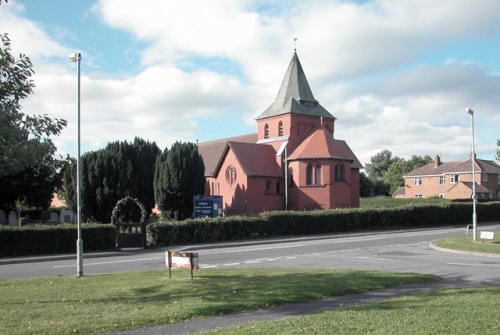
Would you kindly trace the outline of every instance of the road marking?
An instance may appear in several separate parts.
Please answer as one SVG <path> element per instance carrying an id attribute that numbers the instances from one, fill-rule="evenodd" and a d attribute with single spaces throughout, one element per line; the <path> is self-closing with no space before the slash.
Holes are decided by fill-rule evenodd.
<path id="1" fill-rule="evenodd" d="M 286 246 L 270 247 L 257 248 L 249 249 L 237 250 L 233 250 L 225 251 L 225 253 L 236 253 L 240 252 L 257 251 L 265 250 L 278 249 L 298 247 L 302 247 L 303 245 L 301 244 L 299 245 Z"/>
<path id="2" fill-rule="evenodd" d="M 135 262 L 142 261 L 155 260 L 164 259 L 161 257 L 156 257 L 152 258 L 147 258 L 139 259 L 125 260 L 115 261 L 105 262 L 89 263 L 85 263 L 84 261 L 84 266 L 88 266 L 103 265 L 121 263 Z M 59 266 L 54 266 L 54 268 L 61 268 L 74 267 L 74 265 L 63 265 Z"/>
<path id="3" fill-rule="evenodd" d="M 499 265 L 497 264 L 485 264 L 463 263 L 454 263 L 448 262 L 447 265 L 455 265 L 462 266 L 479 267 L 499 267 Z"/>

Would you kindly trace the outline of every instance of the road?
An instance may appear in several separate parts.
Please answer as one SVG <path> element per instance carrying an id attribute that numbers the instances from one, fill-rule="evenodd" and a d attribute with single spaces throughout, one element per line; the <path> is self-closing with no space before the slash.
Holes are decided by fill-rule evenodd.
<path id="1" fill-rule="evenodd" d="M 170 249 L 199 252 L 201 272 L 205 268 L 247 267 L 325 268 L 340 269 L 367 269 L 422 273 L 437 275 L 449 280 L 466 281 L 500 284 L 500 258 L 493 258 L 436 251 L 428 245 L 431 241 L 445 237 L 454 236 L 465 233 L 465 228 L 445 228 L 428 230 L 383 232 L 376 234 L 351 234 L 253 241 L 248 243 L 236 242 L 204 245 L 186 246 Z M 164 250 L 125 251 L 102 257 L 84 256 L 84 275 L 113 272 L 158 269 L 165 269 Z M 61 275 L 76 275 L 76 261 L 72 259 L 58 260 L 11 264 L 0 263 L 0 279 L 17 279 Z M 479 226 L 480 230 L 488 230 L 500 232 L 500 223 Z"/>

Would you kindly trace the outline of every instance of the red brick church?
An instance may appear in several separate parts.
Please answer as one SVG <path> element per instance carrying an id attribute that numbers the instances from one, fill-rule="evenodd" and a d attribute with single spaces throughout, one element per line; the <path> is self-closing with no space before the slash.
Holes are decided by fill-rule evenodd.
<path id="1" fill-rule="evenodd" d="M 314 97 L 295 51 L 275 100 L 257 119 L 257 133 L 199 143 L 199 150 L 204 160 L 206 182 L 205 195 L 219 195 L 223 197 L 223 211 L 225 215 L 248 214 L 274 210 L 307 210 L 358 207 L 360 194 L 359 170 L 363 167 L 345 141 L 334 139 L 334 125 L 336 118 L 325 109 Z"/>

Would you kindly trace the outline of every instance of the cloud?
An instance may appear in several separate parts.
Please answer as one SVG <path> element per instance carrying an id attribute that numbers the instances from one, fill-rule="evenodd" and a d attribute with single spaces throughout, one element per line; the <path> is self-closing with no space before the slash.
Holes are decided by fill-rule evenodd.
<path id="1" fill-rule="evenodd" d="M 199 137 L 200 128 L 213 127 L 211 140 L 235 130 L 218 129 L 218 120 L 236 120 L 235 129 L 255 125 L 254 119 L 273 102 L 293 52 L 294 37 L 298 37 L 296 48 L 316 99 L 337 117 L 335 137 L 346 140 L 363 163 L 383 149 L 390 149 L 395 156 L 408 157 L 412 155 L 441 154 L 444 160 L 459 160 L 468 154 L 470 122 L 462 110 L 468 106 L 476 110 L 478 132 L 477 151 L 492 156 L 492 137 L 500 125 L 498 68 L 488 68 L 468 53 L 465 41 L 496 39 L 500 30 L 500 2 L 484 0 L 480 5 L 468 0 L 438 1 L 423 0 L 350 2 L 346 1 L 234 1 L 230 0 L 210 1 L 107 0 L 96 2 L 89 14 L 97 17 L 106 30 L 124 32 L 143 45 L 140 50 L 117 49 L 112 53 L 115 59 L 130 58 L 131 53 L 140 55 L 140 63 L 130 71 L 108 73 L 99 69 L 100 64 L 115 60 L 100 58 L 99 52 L 83 50 L 85 54 L 82 76 L 82 134 L 87 150 L 96 150 L 113 141 L 140 137 L 157 142 L 162 148 L 178 140 L 191 140 Z M 68 127 L 56 142 L 60 152 L 73 152 L 76 129 L 76 82 L 74 65 L 64 58 L 72 49 L 58 37 L 49 35 L 44 25 L 25 19 L 23 6 L 9 0 L 9 6 L 1 6 L 0 30 L 10 31 L 15 49 L 32 56 L 36 72 L 36 94 L 27 100 L 24 110 L 69 119 Z M 434 56 L 434 52 L 449 44 L 457 46 L 456 53 Z M 62 35 L 71 36 L 71 27 L 59 27 Z"/>

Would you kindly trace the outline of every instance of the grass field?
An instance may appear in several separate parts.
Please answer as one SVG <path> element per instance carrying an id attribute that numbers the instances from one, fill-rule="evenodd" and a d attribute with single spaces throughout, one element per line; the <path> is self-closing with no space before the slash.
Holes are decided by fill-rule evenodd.
<path id="1" fill-rule="evenodd" d="M 479 234 L 476 242 L 473 241 L 473 236 L 469 234 L 470 235 L 462 235 L 449 238 L 441 239 L 435 242 L 436 245 L 443 248 L 458 250 L 471 251 L 476 252 L 495 253 L 500 254 L 500 232 L 496 231 L 493 241 L 487 240 L 488 241 L 483 241 L 479 238 Z"/>
<path id="2" fill-rule="evenodd" d="M 490 287 L 442 290 L 385 300 L 380 302 L 315 315 L 289 318 L 273 322 L 265 322 L 250 324 L 218 331 L 211 331 L 204 334 L 219 335 L 295 335 L 312 334 L 316 335 L 331 334 L 371 334 L 398 335 L 403 334 L 422 335 L 435 334 L 468 335 L 474 334 L 489 335 L 495 335 L 500 334 L 500 318 L 498 312 L 500 308 L 500 286 L 489 286 Z"/>
<path id="3" fill-rule="evenodd" d="M 408 283 L 438 280 L 435 276 L 370 271 L 278 269 L 203 269 L 195 272 L 195 277 L 192 281 L 187 270 L 173 271 L 172 279 L 168 279 L 167 271 L 130 272 L 79 277 L 65 276 L 19 280 L 0 280 L 0 334 L 86 334 L 122 330 L 182 321 L 197 317 L 202 317 L 262 308 L 274 305 L 308 301 L 329 297 L 399 286 Z"/>

